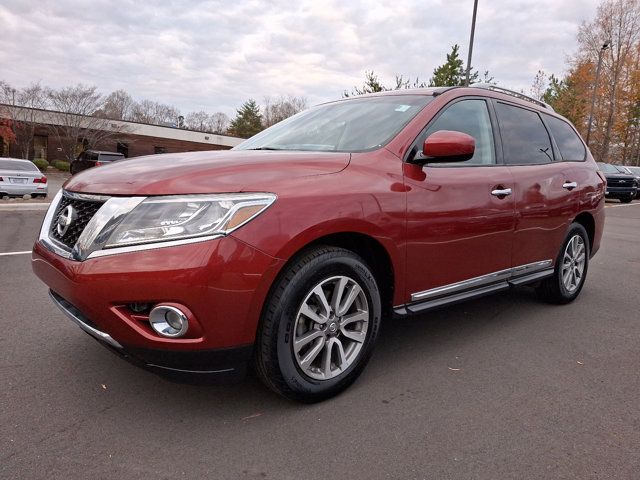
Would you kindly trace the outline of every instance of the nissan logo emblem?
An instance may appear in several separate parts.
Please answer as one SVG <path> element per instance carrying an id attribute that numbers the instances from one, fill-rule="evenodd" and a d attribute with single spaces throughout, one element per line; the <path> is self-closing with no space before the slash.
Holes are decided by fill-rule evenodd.
<path id="1" fill-rule="evenodd" d="M 70 205 L 69 205 L 59 214 L 57 222 L 57 232 L 61 237 L 65 235 L 69 228 L 76 219 L 77 214 L 74 208 Z"/>

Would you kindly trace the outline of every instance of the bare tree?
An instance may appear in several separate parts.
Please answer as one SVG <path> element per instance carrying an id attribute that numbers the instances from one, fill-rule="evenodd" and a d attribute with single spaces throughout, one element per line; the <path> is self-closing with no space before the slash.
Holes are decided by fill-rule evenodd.
<path id="1" fill-rule="evenodd" d="M 135 102 L 129 93 L 123 90 L 116 90 L 110 94 L 105 98 L 104 105 L 102 108 L 102 116 L 109 119 L 118 120 L 128 120 L 131 116 L 133 107 Z"/>
<path id="2" fill-rule="evenodd" d="M 533 83 L 530 90 L 530 94 L 534 99 L 542 100 L 547 88 L 547 80 L 545 72 L 542 70 L 538 70 L 537 74 L 535 75 Z"/>
<path id="3" fill-rule="evenodd" d="M 269 97 L 265 97 L 264 101 L 263 116 L 263 125 L 265 129 L 307 108 L 308 106 L 307 99 L 304 97 L 289 96 L 280 96 L 275 98 Z"/>
<path id="4" fill-rule="evenodd" d="M 38 121 L 38 117 L 42 112 L 39 110 L 47 108 L 47 95 L 45 90 L 39 83 L 35 83 L 23 89 L 18 90 L 3 82 L 0 86 L 0 102 L 5 104 L 2 108 L 4 116 L 11 120 L 11 127 L 15 136 L 15 140 L 18 147 L 21 158 L 25 159 L 29 159 L 32 146 Z"/>
<path id="5" fill-rule="evenodd" d="M 185 127 L 188 129 L 200 131 L 205 132 L 210 132 L 209 124 L 210 122 L 210 115 L 203 111 L 197 112 L 192 112 L 186 115 L 185 120 Z"/>
<path id="6" fill-rule="evenodd" d="M 180 114 L 179 110 L 172 106 L 149 100 L 143 100 L 139 102 L 135 102 L 132 108 L 131 116 L 130 120 L 143 123 L 161 125 L 171 123 L 169 124 L 177 125 Z"/>
<path id="7" fill-rule="evenodd" d="M 230 123 L 229 117 L 225 114 L 221 112 L 216 112 L 210 116 L 209 121 L 209 130 L 213 133 L 220 134 L 224 134 L 227 130 Z"/>
<path id="8" fill-rule="evenodd" d="M 53 111 L 48 113 L 49 117 L 47 122 L 51 135 L 57 139 L 64 155 L 67 160 L 71 161 L 84 150 L 94 148 L 108 140 L 117 139 L 124 133 L 128 132 L 127 127 L 118 122 L 94 115 L 103 108 L 105 99 L 97 90 L 96 86 L 87 86 L 79 84 L 73 87 L 68 87 L 57 90 L 49 90 L 48 97 Z"/>

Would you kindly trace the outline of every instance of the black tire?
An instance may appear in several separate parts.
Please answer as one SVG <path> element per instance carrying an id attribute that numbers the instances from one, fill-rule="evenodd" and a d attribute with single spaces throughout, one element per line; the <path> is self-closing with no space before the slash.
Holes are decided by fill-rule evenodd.
<path id="1" fill-rule="evenodd" d="M 378 335 L 381 319 L 381 301 L 378 287 L 375 279 L 369 268 L 361 258 L 349 250 L 327 246 L 318 246 L 303 253 L 291 261 L 274 285 L 264 307 L 256 342 L 255 364 L 258 375 L 269 388 L 290 399 L 307 403 L 317 402 L 336 395 L 352 384 L 362 372 L 371 356 Z M 298 311 L 316 285 L 336 276 L 346 276 L 354 280 L 361 288 L 366 298 L 369 314 L 366 333 L 358 354 L 354 356 L 352 363 L 336 376 L 325 380 L 317 380 L 304 373 L 300 366 L 293 349 L 294 327 Z"/>
<path id="2" fill-rule="evenodd" d="M 628 197 L 620 198 L 620 202 L 623 203 L 628 203 L 632 202 L 634 196 L 630 195 Z"/>
<path id="3" fill-rule="evenodd" d="M 584 227 L 580 224 L 576 223 L 572 223 L 556 259 L 554 273 L 551 277 L 542 281 L 536 289 L 536 291 L 540 299 L 546 302 L 556 304 L 566 304 L 571 302 L 577 298 L 583 288 L 586 278 L 588 270 L 591 246 L 590 245 L 588 235 Z M 584 269 L 582 275 L 576 289 L 572 291 L 568 290 L 563 281 L 562 274 L 563 261 L 565 252 L 569 243 L 576 235 L 580 236 L 584 245 L 585 250 Z"/>

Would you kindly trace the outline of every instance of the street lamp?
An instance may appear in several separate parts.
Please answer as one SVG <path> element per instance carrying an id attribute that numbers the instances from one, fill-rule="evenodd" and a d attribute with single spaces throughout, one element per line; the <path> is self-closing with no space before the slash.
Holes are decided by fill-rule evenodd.
<path id="1" fill-rule="evenodd" d="M 465 86 L 468 87 L 470 80 L 470 72 L 472 56 L 475 29 L 476 19 L 477 12 L 478 0 L 474 0 L 474 6 L 472 18 L 472 23 L 470 36 L 468 57 L 467 62 L 466 73 Z"/>
<path id="2" fill-rule="evenodd" d="M 593 117 L 594 110 L 599 80 L 602 62 L 602 58 L 603 54 L 607 49 L 611 47 L 611 40 L 606 40 L 603 44 L 598 54 L 598 61 L 595 80 L 593 90 L 590 112 L 588 123 L 588 128 L 587 132 L 586 139 L 587 146 L 589 146 Z"/>

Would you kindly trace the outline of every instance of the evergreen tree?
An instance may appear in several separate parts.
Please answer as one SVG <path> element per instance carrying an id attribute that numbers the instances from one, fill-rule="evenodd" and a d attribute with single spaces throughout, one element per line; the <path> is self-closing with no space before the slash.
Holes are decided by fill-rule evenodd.
<path id="1" fill-rule="evenodd" d="M 464 86 L 466 77 L 466 72 L 462 60 L 459 56 L 459 45 L 455 44 L 452 48 L 451 53 L 446 55 L 446 62 L 442 65 L 434 69 L 433 75 L 429 82 L 429 87 Z M 477 71 L 472 70 L 470 73 L 470 84 L 477 83 L 479 75 Z M 484 72 L 483 82 L 491 83 L 493 78 L 489 76 L 488 72 Z"/>
<path id="2" fill-rule="evenodd" d="M 236 117 L 232 121 L 228 130 L 229 133 L 244 138 L 248 138 L 258 133 L 263 130 L 262 121 L 262 116 L 260 112 L 260 109 L 255 100 L 249 99 L 237 111 Z"/>

